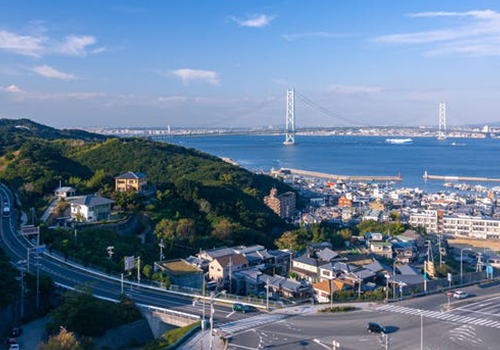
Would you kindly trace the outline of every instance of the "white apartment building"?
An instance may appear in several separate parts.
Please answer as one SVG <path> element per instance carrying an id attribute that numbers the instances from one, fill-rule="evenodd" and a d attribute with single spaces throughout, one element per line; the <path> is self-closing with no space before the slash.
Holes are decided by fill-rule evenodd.
<path id="1" fill-rule="evenodd" d="M 436 233 L 466 238 L 487 239 L 500 239 L 500 219 L 485 217 L 465 215 L 438 215 L 438 211 L 427 211 L 420 213 L 412 214 L 409 221 L 411 225 L 416 227 L 421 226 L 425 228 L 430 233 Z"/>

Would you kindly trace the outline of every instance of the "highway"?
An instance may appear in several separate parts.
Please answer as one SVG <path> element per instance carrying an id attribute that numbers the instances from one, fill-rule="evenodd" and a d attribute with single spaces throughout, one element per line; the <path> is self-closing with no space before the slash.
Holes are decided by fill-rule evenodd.
<path id="1" fill-rule="evenodd" d="M 77 286 L 88 285 L 95 296 L 118 300 L 121 290 L 120 282 L 101 276 L 89 273 L 60 262 L 45 254 L 41 254 L 40 261 L 40 273 L 50 276 L 56 283 L 73 288 Z M 181 296 L 166 292 L 152 290 L 147 288 L 131 287 L 126 284 L 124 292 L 137 303 L 200 316 L 203 314 L 203 304 L 200 300 L 193 305 L 193 298 Z M 16 232 L 17 219 L 19 215 L 18 211 L 14 209 L 14 202 L 12 194 L 4 185 L 0 183 L 0 193 L 3 213 L 4 198 L 12 210 L 10 217 L 2 217 L 0 228 L 0 244 L 6 251 L 14 263 L 27 259 L 27 243 L 24 237 L 20 237 Z M 215 304 L 214 320 L 219 323 L 232 321 L 249 316 L 232 312 L 231 307 Z M 206 303 L 206 315 L 209 315 L 209 302 Z M 31 264 L 31 272 L 35 271 L 35 267 Z"/>

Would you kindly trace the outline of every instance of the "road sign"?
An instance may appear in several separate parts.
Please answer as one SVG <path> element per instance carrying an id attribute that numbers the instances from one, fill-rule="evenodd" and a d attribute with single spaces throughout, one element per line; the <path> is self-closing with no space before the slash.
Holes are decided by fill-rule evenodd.
<path id="1" fill-rule="evenodd" d="M 453 274 L 449 273 L 447 275 L 447 280 L 450 282 L 452 282 L 452 275 Z"/>
<path id="2" fill-rule="evenodd" d="M 487 278 L 493 278 L 493 275 L 494 271 L 492 266 L 491 265 L 487 265 L 486 268 Z"/>
<path id="3" fill-rule="evenodd" d="M 447 297 L 451 297 L 452 295 L 452 293 L 451 292 L 447 292 Z"/>
<path id="4" fill-rule="evenodd" d="M 34 248 L 35 253 L 39 254 L 42 253 L 46 250 L 46 245 L 41 245 Z"/>
<path id="5" fill-rule="evenodd" d="M 26 226 L 22 226 L 21 233 L 21 235 L 26 236 L 27 236 L 40 233 L 39 232 L 39 227 L 32 225 L 24 225 Z"/>
<path id="6" fill-rule="evenodd" d="M 125 270 L 126 271 L 132 270 L 134 268 L 135 264 L 135 257 L 133 256 L 129 256 L 124 258 Z"/>

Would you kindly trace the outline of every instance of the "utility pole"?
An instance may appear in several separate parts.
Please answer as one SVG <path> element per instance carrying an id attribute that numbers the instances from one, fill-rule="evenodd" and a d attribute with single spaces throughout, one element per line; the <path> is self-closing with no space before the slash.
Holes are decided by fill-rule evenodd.
<path id="1" fill-rule="evenodd" d="M 121 273 L 121 294 L 125 293 L 124 292 L 124 275 L 125 274 Z"/>
<path id="2" fill-rule="evenodd" d="M 206 285 L 205 278 L 205 274 L 203 275 L 202 288 L 202 303 L 203 307 L 202 314 L 202 321 L 201 326 L 202 330 L 205 330 L 205 293 Z"/>
<path id="3" fill-rule="evenodd" d="M 138 284 L 140 284 L 140 255 L 137 259 L 137 276 Z"/>
<path id="4" fill-rule="evenodd" d="M 160 262 L 162 262 L 164 258 L 163 252 L 163 248 L 165 247 L 163 238 L 161 238 L 161 240 L 159 244 L 160 252 Z"/>
<path id="5" fill-rule="evenodd" d="M 329 279 L 330 296 L 330 308 L 333 309 L 333 283 L 332 279 Z"/>
<path id="6" fill-rule="evenodd" d="M 210 350 L 213 350 L 213 336 L 214 338 L 213 329 L 213 323 L 214 305 L 214 292 L 211 293 L 210 310 Z"/>
<path id="7" fill-rule="evenodd" d="M 40 289 L 39 274 L 40 258 L 38 249 L 36 250 L 36 307 L 37 311 L 39 309 L 40 297 Z M 40 245 L 40 231 L 38 226 L 37 235 L 37 248 L 41 246 Z"/>
<path id="8" fill-rule="evenodd" d="M 266 282 L 266 311 L 269 311 L 269 279 L 267 279 Z"/>
<path id="9" fill-rule="evenodd" d="M 229 293 L 232 294 L 232 258 L 230 255 L 229 260 Z"/>
<path id="10" fill-rule="evenodd" d="M 441 266 L 443 263 L 442 254 L 443 256 L 442 245 L 442 237 L 440 233 L 438 236 L 438 241 L 439 257 L 439 265 Z"/>
<path id="11" fill-rule="evenodd" d="M 424 345 L 423 340 L 424 342 L 423 338 L 424 340 L 423 333 L 423 315 L 421 310 L 420 314 L 421 322 L 421 350 L 424 350 Z"/>
<path id="12" fill-rule="evenodd" d="M 392 290 L 393 292 L 392 297 L 393 301 L 394 300 L 396 295 L 396 289 L 395 278 L 394 278 L 396 273 L 395 271 L 395 267 L 396 261 L 394 261 L 393 266 L 393 273 Z"/>
<path id="13" fill-rule="evenodd" d="M 389 281 L 390 275 L 388 274 L 385 275 L 386 279 L 386 303 L 388 303 L 389 293 Z"/>
<path id="14" fill-rule="evenodd" d="M 75 227 L 74 234 L 74 243 L 76 246 L 77 238 L 77 230 Z"/>

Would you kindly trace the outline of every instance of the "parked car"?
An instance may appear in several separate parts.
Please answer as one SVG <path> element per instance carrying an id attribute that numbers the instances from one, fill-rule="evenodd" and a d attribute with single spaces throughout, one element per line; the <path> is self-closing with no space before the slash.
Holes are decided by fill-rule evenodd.
<path id="1" fill-rule="evenodd" d="M 456 291 L 453 293 L 453 297 L 456 299 L 464 299 L 468 297 L 468 294 L 466 292 L 462 291 Z"/>
<path id="2" fill-rule="evenodd" d="M 19 344 L 11 344 L 9 348 L 9 350 L 20 350 Z"/>
<path id="3" fill-rule="evenodd" d="M 11 333 L 11 337 L 18 337 L 20 336 L 22 332 L 22 328 L 18 327 L 14 327 L 13 329 L 12 327 Z"/>
<path id="4" fill-rule="evenodd" d="M 16 344 L 17 344 L 17 339 L 12 337 L 10 337 L 7 341 L 7 348 L 10 348 L 11 345 Z"/>
<path id="5" fill-rule="evenodd" d="M 250 311 L 250 307 L 246 305 L 236 303 L 232 305 L 232 310 L 236 312 L 240 312 L 245 313 Z"/>
<path id="6" fill-rule="evenodd" d="M 368 325 L 367 329 L 369 333 L 381 333 L 386 334 L 387 332 L 385 327 L 381 325 L 376 323 L 370 322 Z"/>

